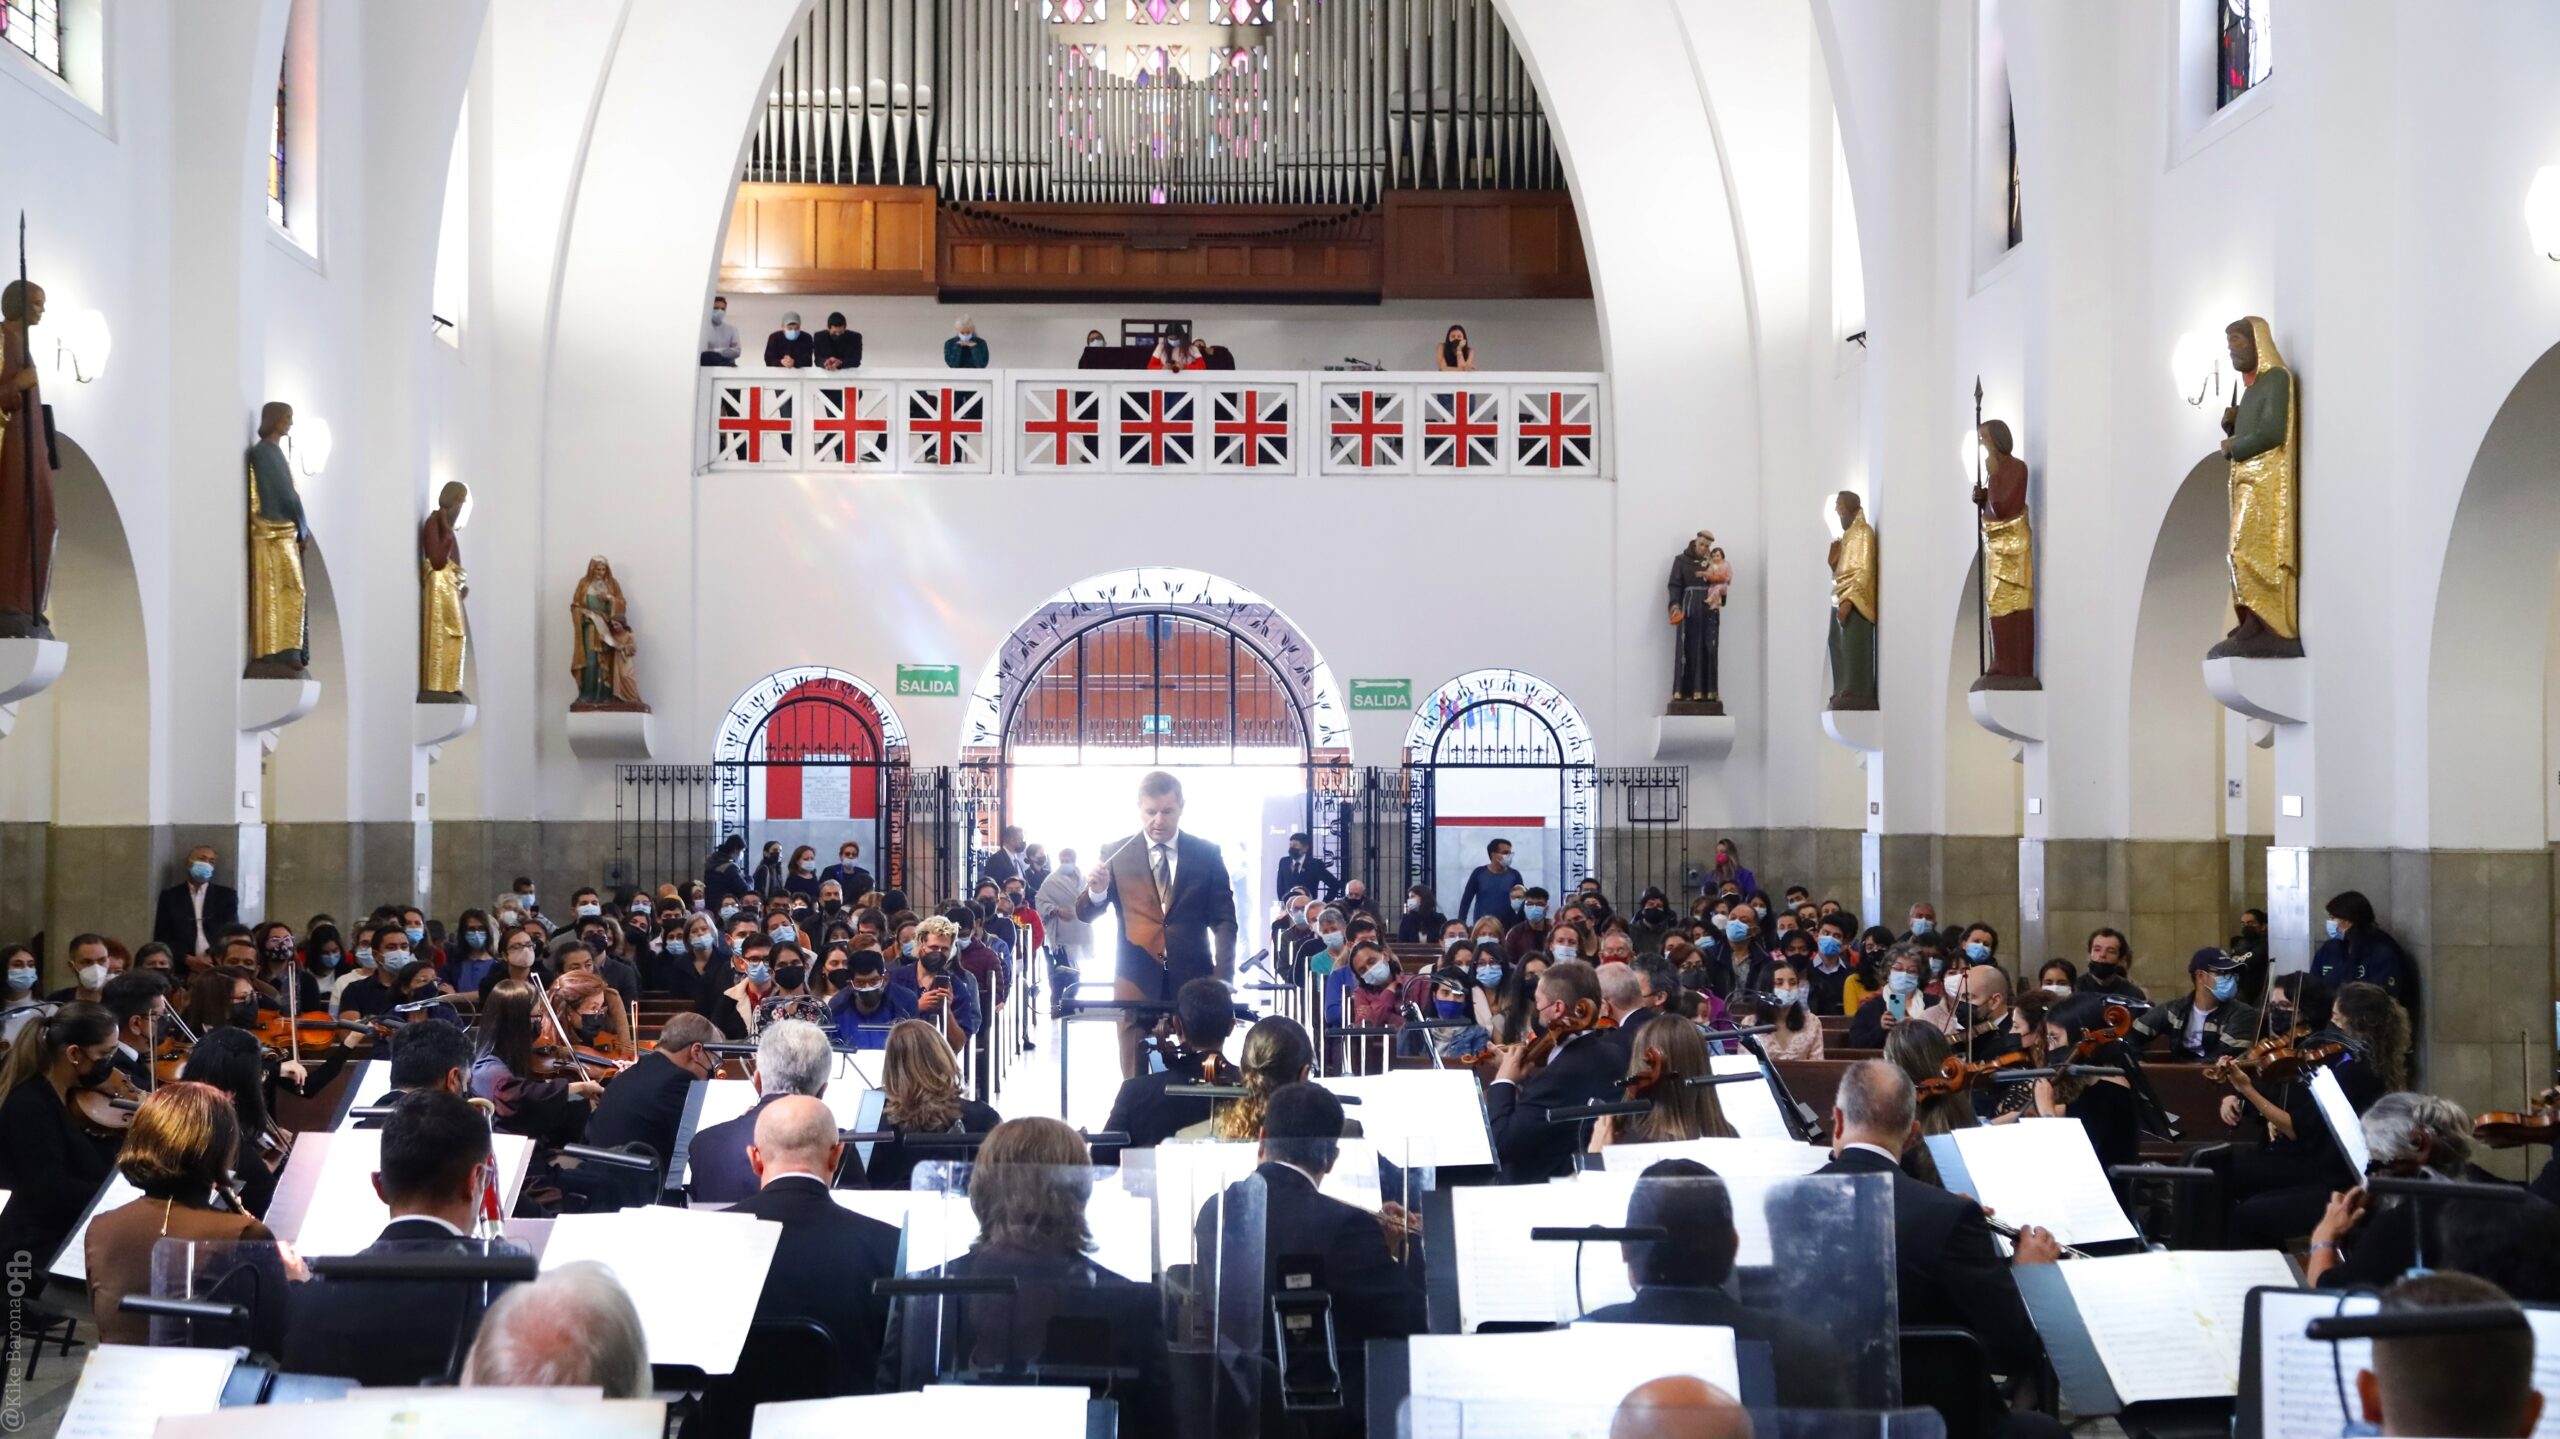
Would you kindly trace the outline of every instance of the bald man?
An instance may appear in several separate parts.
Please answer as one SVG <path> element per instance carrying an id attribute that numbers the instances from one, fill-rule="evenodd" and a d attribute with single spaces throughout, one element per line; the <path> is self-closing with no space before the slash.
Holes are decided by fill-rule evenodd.
<path id="1" fill-rule="evenodd" d="M 577 1262 L 553 1270 L 531 1284 L 510 1287 L 490 1309 L 468 1355 L 463 1375 L 464 1387 L 600 1387 L 606 1399 L 647 1398 L 651 1377 L 643 1327 L 630 1296 L 609 1270 L 595 1262 Z"/>
<path id="2" fill-rule="evenodd" d="M 898 1230 L 835 1204 L 829 1191 L 843 1154 L 833 1114 L 820 1098 L 791 1094 L 762 1105 L 747 1156 L 761 1188 L 734 1208 L 784 1229 L 758 1303 L 755 1319 L 808 1318 L 823 1324 L 836 1341 L 831 1394 L 856 1394 L 873 1392 L 888 1302 L 873 1295 L 874 1280 L 897 1275 Z"/>
<path id="3" fill-rule="evenodd" d="M 1610 1439 L 1753 1439 L 1753 1426 L 1748 1412 L 1734 1396 L 1707 1381 L 1689 1376 L 1667 1376 L 1641 1384 L 1622 1398 L 1610 1426 Z"/>

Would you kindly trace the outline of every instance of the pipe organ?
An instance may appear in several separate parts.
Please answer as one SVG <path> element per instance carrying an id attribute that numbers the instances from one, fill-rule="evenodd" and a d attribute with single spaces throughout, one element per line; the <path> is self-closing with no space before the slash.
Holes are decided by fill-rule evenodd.
<path id="1" fill-rule="evenodd" d="M 1535 87 L 1491 0 L 816 0 L 777 69 L 749 151 L 748 182 L 931 186 L 945 203 L 1376 205 L 1388 190 L 1560 190 L 1564 179 Z"/>

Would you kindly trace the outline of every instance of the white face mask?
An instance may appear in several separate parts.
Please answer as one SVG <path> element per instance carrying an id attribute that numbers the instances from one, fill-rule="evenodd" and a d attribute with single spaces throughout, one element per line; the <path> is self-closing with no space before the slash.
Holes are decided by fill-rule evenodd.
<path id="1" fill-rule="evenodd" d="M 2073 993 L 2069 985 L 2054 983 L 2042 986 L 2045 992 L 2051 995 L 2059 997 L 2066 997 Z"/>
<path id="2" fill-rule="evenodd" d="M 96 990 L 102 987 L 108 977 L 105 964 L 92 964 L 80 967 L 77 972 L 80 987 L 87 990 Z"/>

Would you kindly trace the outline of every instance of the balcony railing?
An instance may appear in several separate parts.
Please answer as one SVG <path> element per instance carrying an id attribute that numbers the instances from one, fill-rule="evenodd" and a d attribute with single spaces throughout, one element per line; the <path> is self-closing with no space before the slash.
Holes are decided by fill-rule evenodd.
<path id="1" fill-rule="evenodd" d="M 696 473 L 760 471 L 908 474 L 1201 474 L 1255 476 L 1465 475 L 1610 478 L 1604 377 L 1589 373 L 1283 372 L 867 369 L 850 373 L 705 367 L 698 384 Z"/>

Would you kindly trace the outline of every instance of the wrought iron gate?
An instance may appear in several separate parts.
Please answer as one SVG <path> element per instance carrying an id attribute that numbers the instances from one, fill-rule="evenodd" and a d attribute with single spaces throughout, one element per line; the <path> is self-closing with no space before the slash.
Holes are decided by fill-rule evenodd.
<path id="1" fill-rule="evenodd" d="M 617 765 L 613 861 L 605 883 L 618 888 L 652 888 L 661 883 L 699 877 L 718 836 L 712 766 L 638 765 Z"/>
<path id="2" fill-rule="evenodd" d="M 907 895 L 910 907 L 922 910 L 968 897 L 986 856 L 993 850 L 1001 820 L 1002 768 L 989 760 L 932 768 L 906 782 L 903 809 L 908 835 L 911 870 L 926 887 Z"/>
<path id="3" fill-rule="evenodd" d="M 1659 886 L 1671 899 L 1674 912 L 1684 912 L 1683 895 L 1690 889 L 1686 813 L 1688 770 L 1680 766 L 1601 768 L 1598 772 L 1599 819 L 1594 831 L 1596 854 L 1592 870 L 1619 910 L 1632 913 L 1637 896 L 1648 886 Z"/>
<path id="4" fill-rule="evenodd" d="M 1380 913 L 1393 914 L 1403 889 L 1430 882 L 1426 872 L 1418 867 L 1411 804 L 1414 771 L 1402 768 L 1356 767 L 1343 764 L 1315 768 L 1312 799 L 1314 852 L 1340 880 L 1361 879 Z"/>

